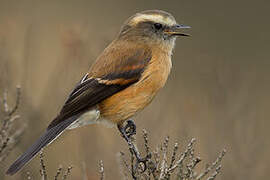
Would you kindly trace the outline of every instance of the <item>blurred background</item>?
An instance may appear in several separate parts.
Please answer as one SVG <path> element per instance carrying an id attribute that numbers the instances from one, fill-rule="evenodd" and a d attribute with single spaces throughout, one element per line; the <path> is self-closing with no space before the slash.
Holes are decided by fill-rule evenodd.
<path id="1" fill-rule="evenodd" d="M 236 1 L 232 0 L 216 1 L 212 0 L 196 1 L 186 0 L 164 1 L 160 0 L 150 1 L 92 1 L 88 0 L 42 1 L 32 0 L 8 1 L 0 0 L 0 94 L 7 88 L 10 94 L 15 94 L 15 87 L 18 83 L 22 88 L 22 101 L 19 111 L 23 121 L 29 125 L 17 146 L 3 164 L 0 165 L 0 179 L 26 179 L 26 171 L 30 171 L 33 177 L 38 177 L 39 159 L 35 158 L 19 173 L 11 177 L 4 176 L 4 173 L 13 160 L 37 139 L 58 112 L 66 97 L 77 82 L 89 68 L 95 59 L 114 38 L 119 31 L 121 24 L 130 16 L 139 11 L 150 9 L 159 9 L 167 11 L 173 14 L 179 23 L 192 26 L 190 38 L 178 38 L 173 57 L 173 68 L 165 88 L 158 95 L 149 107 L 134 118 L 140 134 L 144 127 L 149 133 L 151 147 L 156 147 L 166 135 L 171 136 L 172 142 L 179 141 L 182 151 L 193 136 L 197 139 L 197 151 L 205 163 L 213 161 L 222 149 L 226 148 L 228 152 L 223 162 L 223 169 L 218 179 L 265 179 L 269 178 L 270 150 L 269 136 L 270 119 L 270 87 L 269 78 L 270 74 L 269 45 L 270 41 L 269 2 L 264 0 L 254 1 L 242 0 Z M 50 146 L 45 149 L 45 162 L 51 177 L 60 163 L 64 166 L 73 165 L 72 179 L 82 179 L 82 171 L 84 163 L 89 179 L 98 179 L 98 161 L 103 159 L 107 179 L 120 179 L 119 170 L 117 164 L 117 153 L 121 150 L 127 151 L 127 146 L 116 129 L 93 125 L 66 132 Z M 137 135 L 138 143 L 142 146 L 142 137 Z"/>

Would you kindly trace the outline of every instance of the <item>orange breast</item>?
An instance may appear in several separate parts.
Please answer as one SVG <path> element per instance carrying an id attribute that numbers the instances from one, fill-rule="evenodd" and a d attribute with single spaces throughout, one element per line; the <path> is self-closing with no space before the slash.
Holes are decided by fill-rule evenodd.
<path id="1" fill-rule="evenodd" d="M 170 71 L 171 66 L 171 62 L 170 55 L 166 54 L 162 52 L 152 53 L 157 55 L 153 56 L 142 76 L 140 81 L 117 93 L 99 104 L 99 108 L 101 117 L 114 123 L 120 123 L 128 119 L 133 116 L 138 112 L 145 108 L 153 99 L 156 94 L 159 90 L 159 89 L 163 87 L 166 81 Z"/>

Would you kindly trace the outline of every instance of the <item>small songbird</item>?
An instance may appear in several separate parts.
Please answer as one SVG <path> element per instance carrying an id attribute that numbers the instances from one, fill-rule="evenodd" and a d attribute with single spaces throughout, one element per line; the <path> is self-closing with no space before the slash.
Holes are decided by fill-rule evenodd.
<path id="1" fill-rule="evenodd" d="M 181 30 L 190 27 L 188 26 L 177 24 L 175 18 L 169 13 L 159 10 L 148 10 L 136 14 L 132 16 L 125 22 L 116 38 L 111 43 L 100 55 L 90 69 L 75 87 L 68 97 L 59 113 L 54 120 L 50 123 L 45 132 L 32 146 L 11 165 L 6 174 L 13 175 L 18 171 L 38 153 L 43 148 L 59 136 L 64 130 L 78 127 L 89 124 L 102 123 L 116 125 L 124 138 L 131 145 L 130 136 L 134 134 L 136 126 L 130 118 L 143 109 L 152 101 L 156 94 L 164 85 L 170 72 L 172 64 L 171 61 L 172 52 L 175 45 L 176 36 L 190 36 Z M 143 161 L 138 152 L 134 148 L 134 152 L 138 161 Z"/>

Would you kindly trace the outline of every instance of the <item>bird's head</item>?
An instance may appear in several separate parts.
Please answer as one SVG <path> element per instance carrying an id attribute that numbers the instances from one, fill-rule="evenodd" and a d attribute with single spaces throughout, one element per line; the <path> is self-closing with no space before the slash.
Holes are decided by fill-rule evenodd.
<path id="1" fill-rule="evenodd" d="M 174 42 L 176 37 L 183 36 L 189 36 L 189 34 L 183 33 L 183 29 L 191 28 L 189 26 L 181 25 L 177 23 L 174 17 L 170 14 L 164 11 L 158 10 L 148 10 L 136 14 L 130 17 L 123 25 L 119 34 L 119 38 L 123 38 L 126 40 L 138 41 L 150 43 L 157 43 L 161 44 L 174 46 Z"/>

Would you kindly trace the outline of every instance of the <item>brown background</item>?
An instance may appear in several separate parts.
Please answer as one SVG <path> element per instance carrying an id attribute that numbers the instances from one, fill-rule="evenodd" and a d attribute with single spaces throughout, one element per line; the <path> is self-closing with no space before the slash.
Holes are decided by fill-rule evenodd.
<path id="1" fill-rule="evenodd" d="M 20 84 L 23 92 L 22 104 L 20 111 L 23 121 L 28 122 L 28 128 L 20 143 L 11 154 L 4 164 L 0 164 L 0 179 L 24 179 L 28 170 L 34 177 L 38 177 L 39 159 L 35 158 L 17 175 L 13 177 L 4 177 L 4 172 L 10 163 L 30 145 L 42 132 L 59 110 L 69 92 L 75 84 L 88 69 L 91 64 L 104 48 L 115 36 L 124 20 L 138 11 L 150 9 L 161 9 L 172 13 L 179 22 L 192 26 L 191 38 L 178 38 L 173 58 L 173 69 L 166 86 L 155 99 L 152 104 L 135 118 L 139 133 L 144 128 L 150 132 L 151 145 L 155 147 L 165 135 L 170 135 L 172 140 L 180 143 L 183 149 L 192 136 L 198 140 L 197 150 L 205 163 L 213 161 L 222 148 L 226 148 L 228 152 L 223 162 L 223 171 L 218 179 L 268 179 L 270 158 L 269 127 L 270 84 L 269 79 L 270 74 L 269 45 L 270 41 L 269 6 L 268 1 L 237 1 L 233 0 L 213 1 L 208 0 L 200 1 L 183 0 L 167 1 L 163 0 L 147 1 L 86 1 L 81 0 L 45 1 L 32 0 L 8 1 L 0 0 L 0 94 L 7 88 L 11 94 L 15 92 L 15 85 Z M 66 132 L 50 146 L 45 150 L 46 162 L 50 177 L 54 174 L 59 164 L 66 166 L 73 165 L 72 179 L 82 179 L 82 164 L 85 163 L 89 179 L 98 179 L 98 162 L 101 158 L 104 162 L 107 179 L 120 179 L 116 157 L 117 152 L 127 149 L 117 130 L 95 125 Z M 143 138 L 139 138 L 140 144 Z"/>

